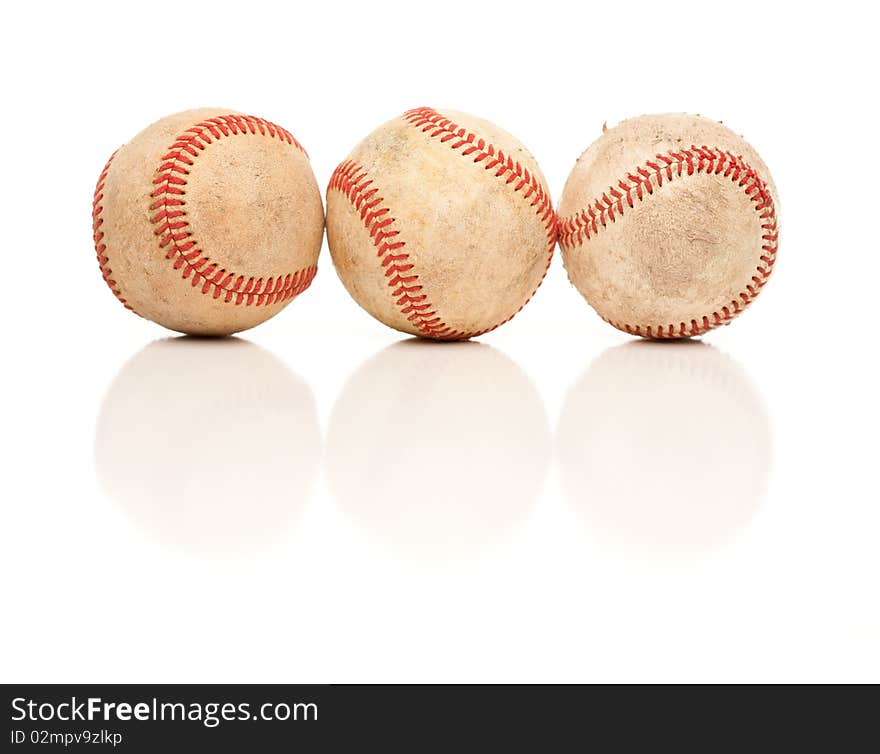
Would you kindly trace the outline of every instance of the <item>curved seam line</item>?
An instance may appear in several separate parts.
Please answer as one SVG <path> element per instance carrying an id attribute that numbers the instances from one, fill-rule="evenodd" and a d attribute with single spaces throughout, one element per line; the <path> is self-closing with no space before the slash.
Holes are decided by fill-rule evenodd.
<path id="1" fill-rule="evenodd" d="M 391 295 L 401 312 L 420 333 L 431 338 L 452 340 L 472 337 L 476 334 L 452 330 L 439 316 L 418 282 L 419 277 L 408 253 L 404 251 L 406 242 L 400 238 L 400 231 L 393 227 L 396 220 L 390 213 L 390 208 L 385 206 L 383 198 L 363 167 L 355 161 L 346 160 L 335 169 L 327 189 L 341 192 L 358 214 L 373 243 L 381 260 L 388 287 L 394 289 Z"/>
<path id="2" fill-rule="evenodd" d="M 192 273 L 192 286 L 196 287 L 202 279 L 202 294 L 212 292 L 215 300 L 225 293 L 224 303 L 267 305 L 283 302 L 299 294 L 309 287 L 317 271 L 315 264 L 286 275 L 271 276 L 266 279 L 227 272 L 202 252 L 189 229 L 184 200 L 178 197 L 185 196 L 186 176 L 200 153 L 216 140 L 233 135 L 259 134 L 281 139 L 306 154 L 304 149 L 288 131 L 272 123 L 252 116 L 226 115 L 205 120 L 188 129 L 176 139 L 164 156 L 153 184 L 158 187 L 149 195 L 156 200 L 149 209 L 157 212 L 150 221 L 158 226 L 154 232 L 160 238 L 159 247 L 171 246 L 165 257 L 170 260 L 177 256 L 173 263 L 174 270 L 184 267 L 182 277 L 186 280 Z"/>
<path id="3" fill-rule="evenodd" d="M 128 310 L 134 311 L 123 296 L 116 282 L 112 277 L 112 270 L 109 266 L 109 259 L 106 254 L 107 246 L 103 242 L 105 233 L 101 229 L 103 222 L 103 191 L 110 166 L 118 151 L 117 149 L 109 158 L 100 175 L 94 192 L 92 216 L 93 222 L 93 240 L 100 271 L 105 282 L 116 297 Z"/>
<path id="4" fill-rule="evenodd" d="M 473 334 L 469 337 L 485 334 L 507 323 L 529 303 L 543 282 L 549 270 L 557 240 L 557 219 L 549 191 L 538 179 L 536 175 L 493 144 L 462 127 L 432 108 L 420 107 L 406 112 L 402 118 L 432 138 L 440 137 L 440 143 L 447 143 L 452 150 L 462 150 L 458 153 L 464 157 L 471 157 L 474 164 L 484 163 L 481 167 L 485 170 L 495 170 L 494 177 L 501 178 L 509 173 L 505 181 L 506 186 L 517 182 L 512 191 L 519 194 L 526 185 L 528 190 L 520 194 L 526 201 L 534 194 L 530 207 L 537 207 L 536 212 L 545 228 L 548 244 L 547 259 L 542 275 L 535 287 L 526 299 L 509 317 L 486 329 Z"/>

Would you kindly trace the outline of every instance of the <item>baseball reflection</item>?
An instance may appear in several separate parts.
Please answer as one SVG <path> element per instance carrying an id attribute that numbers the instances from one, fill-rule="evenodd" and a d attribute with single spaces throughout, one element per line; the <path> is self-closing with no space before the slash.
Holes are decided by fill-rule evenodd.
<path id="1" fill-rule="evenodd" d="M 305 501 L 318 467 L 320 451 L 316 409 L 311 390 L 272 354 L 242 339 L 207 340 L 180 337 L 152 342 L 125 364 L 106 394 L 97 423 L 95 456 L 98 476 L 105 490 L 139 526 L 165 545 L 210 555 L 232 555 L 262 548 L 287 527 Z"/>
<path id="2" fill-rule="evenodd" d="M 339 504 L 362 528 L 369 529 L 402 555 L 431 561 L 473 551 L 525 517 L 538 494 L 548 466 L 550 441 L 547 417 L 539 395 L 524 372 L 506 356 L 484 344 L 471 342 L 442 344 L 411 340 L 396 343 L 367 361 L 350 377 L 333 409 L 327 439 L 327 469 L 329 484 Z"/>
<path id="3" fill-rule="evenodd" d="M 650 556 L 675 559 L 714 550 L 724 544 L 749 522 L 761 501 L 770 468 L 771 443 L 769 422 L 761 397 L 739 364 L 701 341 L 666 343 L 639 341 L 609 349 L 599 356 L 566 397 L 558 431 L 558 454 L 565 491 L 598 536 Z"/>

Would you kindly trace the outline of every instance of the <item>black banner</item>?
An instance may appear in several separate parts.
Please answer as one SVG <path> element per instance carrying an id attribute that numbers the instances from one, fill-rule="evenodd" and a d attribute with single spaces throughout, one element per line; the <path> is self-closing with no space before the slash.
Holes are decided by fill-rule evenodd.
<path id="1" fill-rule="evenodd" d="M 264 752 L 281 750 L 336 751 L 343 745 L 359 752 L 367 745 L 382 744 L 382 750 L 418 751 L 444 744 L 468 751 L 479 742 L 492 748 L 505 739 L 521 742 L 527 733 L 539 734 L 535 741 L 544 747 L 558 738 L 559 749 L 570 734 L 588 724 L 600 706 L 598 690 L 581 687 L 450 686 L 194 685 L 12 685 L 3 687 L 3 716 L 5 723 L 0 751 L 32 753 L 91 747 L 91 751 L 155 752 L 235 750 Z"/>
<path id="2" fill-rule="evenodd" d="M 875 688 L 847 707 L 845 726 L 835 722 L 820 698 L 798 699 L 798 706 L 778 703 L 790 690 L 748 688 L 737 703 L 725 690 L 711 692 L 642 687 L 530 686 L 108 685 L 3 685 L 4 726 L 0 750 L 12 752 L 47 752 L 91 747 L 92 752 L 260 751 L 356 751 L 367 750 L 416 752 L 424 750 L 465 751 L 532 750 L 546 752 L 592 749 L 626 751 L 661 745 L 700 751 L 774 745 L 787 749 L 806 733 L 812 745 L 827 744 L 838 752 L 861 740 L 859 732 L 874 718 Z"/>

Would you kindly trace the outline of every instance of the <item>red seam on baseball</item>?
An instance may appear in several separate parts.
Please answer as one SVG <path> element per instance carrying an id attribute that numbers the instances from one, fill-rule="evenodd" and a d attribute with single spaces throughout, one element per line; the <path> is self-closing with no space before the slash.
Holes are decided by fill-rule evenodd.
<path id="1" fill-rule="evenodd" d="M 93 196 L 93 209 L 92 213 L 93 223 L 93 240 L 99 266 L 103 279 L 116 297 L 127 309 L 134 311 L 122 295 L 115 281 L 112 277 L 112 271 L 109 265 L 109 260 L 106 254 L 107 246 L 103 243 L 104 233 L 101 229 L 104 221 L 102 216 L 103 208 L 103 192 L 106 178 L 111 164 L 117 152 L 114 152 L 110 157 L 100 175 Z"/>
<path id="2" fill-rule="evenodd" d="M 183 200 L 186 178 L 198 155 L 215 140 L 232 135 L 258 134 L 281 139 L 306 154 L 305 150 L 289 132 L 277 125 L 259 118 L 243 115 L 226 115 L 208 119 L 196 124 L 176 139 L 164 156 L 153 183 L 156 187 L 150 196 L 155 200 L 150 207 L 156 235 L 160 236 L 159 247 L 167 248 L 166 258 L 173 261 L 173 269 L 182 269 L 182 279 L 192 278 L 192 287 L 200 286 L 203 294 L 211 294 L 215 300 L 222 296 L 225 303 L 262 306 L 285 301 L 298 295 L 309 287 L 317 271 L 316 264 L 282 276 L 257 279 L 227 271 L 211 261 L 198 246 L 190 231 Z"/>
<path id="3" fill-rule="evenodd" d="M 658 188 L 674 179 L 701 173 L 722 175 L 741 188 L 753 204 L 761 223 L 763 244 L 755 274 L 735 299 L 721 309 L 687 323 L 647 326 L 618 323 L 603 317 L 611 325 L 630 334 L 650 338 L 677 338 L 699 335 L 729 322 L 754 300 L 772 274 L 778 248 L 778 227 L 774 202 L 766 183 L 744 159 L 720 148 L 694 145 L 690 148 L 661 154 L 630 172 L 584 209 L 567 218 L 558 220 L 558 237 L 561 248 L 572 249 L 583 244 L 624 214 L 624 205 L 634 209 L 634 200 L 643 201 L 645 194 L 652 195 L 654 191 L 653 180 Z"/>
<path id="4" fill-rule="evenodd" d="M 440 137 L 440 143 L 446 143 L 452 150 L 460 150 L 460 156 L 470 157 L 472 162 L 493 173 L 494 177 L 501 179 L 528 202 L 545 227 L 548 245 L 547 260 L 542 276 L 533 290 L 519 308 L 504 320 L 474 335 L 482 335 L 507 323 L 529 303 L 542 283 L 549 269 L 557 239 L 557 220 L 549 190 L 541 184 L 536 175 L 513 159 L 501 149 L 470 131 L 460 126 L 432 108 L 422 107 L 405 112 L 403 118 L 432 138 Z"/>
<path id="5" fill-rule="evenodd" d="M 362 166 L 353 161 L 346 160 L 337 167 L 331 177 L 328 188 L 342 193 L 358 213 L 375 247 L 386 277 L 396 303 L 409 322 L 427 337 L 450 340 L 465 339 L 474 335 L 453 330 L 441 320 L 432 304 L 428 302 L 408 254 L 404 250 L 406 243 L 400 237 L 400 231 L 393 227 L 396 221 L 390 214 L 390 209 L 383 204 L 384 200 Z"/>

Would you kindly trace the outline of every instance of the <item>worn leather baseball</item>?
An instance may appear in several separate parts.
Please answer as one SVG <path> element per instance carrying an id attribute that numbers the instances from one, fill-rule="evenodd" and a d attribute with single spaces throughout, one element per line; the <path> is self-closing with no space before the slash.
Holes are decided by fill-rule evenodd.
<path id="1" fill-rule="evenodd" d="M 93 208 L 94 242 L 102 274 L 112 291 L 127 308 L 170 329 L 197 335 L 224 335 L 250 328 L 275 315 L 308 287 L 314 277 L 323 234 L 323 211 L 320 194 L 306 153 L 289 132 L 264 120 L 226 110 L 198 109 L 166 117 L 144 130 L 112 156 L 98 179 Z"/>
<path id="2" fill-rule="evenodd" d="M 461 340 L 488 332 L 512 318 L 529 300 L 546 274 L 556 240 L 555 217 L 549 192 L 535 159 L 514 137 L 487 121 L 457 112 L 418 108 L 384 124 L 362 141 L 334 171 L 327 192 L 327 221 L 329 248 L 340 279 L 358 304 L 388 326 L 413 335 L 445 340 Z"/>
<path id="3" fill-rule="evenodd" d="M 559 241 L 570 280 L 606 322 L 631 334 L 653 338 L 677 338 L 695 336 L 729 322 L 752 302 L 771 276 L 778 246 L 777 194 L 768 169 L 753 148 L 723 124 L 683 113 L 634 117 L 607 131 L 580 156 L 568 179 L 559 206 Z"/>

